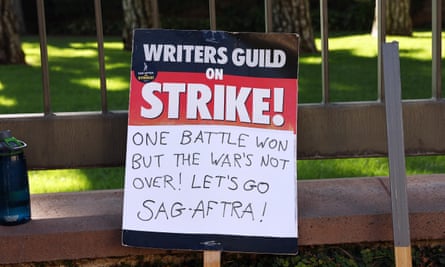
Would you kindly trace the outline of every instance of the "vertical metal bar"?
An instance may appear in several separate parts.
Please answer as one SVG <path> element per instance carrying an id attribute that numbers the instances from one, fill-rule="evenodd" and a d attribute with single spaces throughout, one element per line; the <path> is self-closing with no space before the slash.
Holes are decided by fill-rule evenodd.
<path id="1" fill-rule="evenodd" d="M 158 4 L 158 0 L 151 0 L 151 5 L 153 9 L 152 12 L 152 19 L 153 17 L 152 26 L 154 28 L 159 28 L 160 26 L 159 11 Z"/>
<path id="2" fill-rule="evenodd" d="M 212 30 L 216 30 L 216 11 L 215 0 L 209 0 L 209 11 L 210 29 Z"/>
<path id="3" fill-rule="evenodd" d="M 269 32 L 273 31 L 272 13 L 272 0 L 264 0 L 265 12 L 265 32 Z"/>
<path id="4" fill-rule="evenodd" d="M 321 36 L 322 52 L 321 50 L 322 62 L 322 103 L 326 104 L 330 102 L 329 89 L 330 91 L 329 84 L 329 65 L 328 61 L 329 57 L 328 36 L 328 13 L 327 0 L 320 0 L 320 18 Z"/>
<path id="5" fill-rule="evenodd" d="M 36 0 L 38 20 L 39 35 L 40 45 L 41 69 L 42 75 L 43 99 L 43 104 L 44 112 L 43 110 L 45 116 L 51 114 L 51 101 L 50 96 L 49 73 L 48 61 L 47 44 L 47 39 L 45 17 L 44 0 Z"/>
<path id="6" fill-rule="evenodd" d="M 100 79 L 101 101 L 102 113 L 108 113 L 107 100 L 107 90 L 106 81 L 105 66 L 104 45 L 103 28 L 102 17 L 101 0 L 94 0 L 95 8 L 96 30 L 97 36 L 98 58 L 99 65 Z"/>
<path id="7" fill-rule="evenodd" d="M 378 45 L 378 67 L 377 65 L 378 71 L 377 70 L 378 77 L 378 101 L 380 102 L 384 101 L 385 97 L 384 84 L 383 59 L 382 47 L 386 40 L 386 0 L 377 0 L 376 5 L 377 3 L 377 14 L 378 42 L 377 47 Z"/>
<path id="8" fill-rule="evenodd" d="M 441 54 L 442 46 L 441 32 L 442 28 L 442 13 L 441 15 L 442 7 L 442 0 L 433 0 L 432 3 L 432 98 L 437 100 L 441 99 L 442 95 L 442 78 L 441 74 L 442 68 L 442 58 Z"/>

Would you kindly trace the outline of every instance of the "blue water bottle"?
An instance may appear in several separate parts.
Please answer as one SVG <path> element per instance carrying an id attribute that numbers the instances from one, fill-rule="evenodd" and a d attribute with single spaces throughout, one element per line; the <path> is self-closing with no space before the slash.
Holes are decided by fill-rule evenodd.
<path id="1" fill-rule="evenodd" d="M 14 138 L 9 130 L 0 131 L 0 224 L 5 225 L 15 225 L 27 222 L 31 219 L 30 199 L 29 186 L 26 162 L 23 149 L 27 146 L 24 142 Z"/>

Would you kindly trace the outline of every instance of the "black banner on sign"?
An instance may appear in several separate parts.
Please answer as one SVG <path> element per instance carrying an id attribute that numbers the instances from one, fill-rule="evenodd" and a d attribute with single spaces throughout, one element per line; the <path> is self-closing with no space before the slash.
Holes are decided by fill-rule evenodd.
<path id="1" fill-rule="evenodd" d="M 212 250 L 288 254 L 296 253 L 298 236 L 296 161 L 298 83 L 298 35 L 281 33 L 233 33 L 218 31 L 149 30 L 138 29 L 134 33 L 131 76 L 123 212 L 122 241 L 125 246 L 170 249 Z"/>
<path id="2" fill-rule="evenodd" d="M 298 49 L 296 39 L 290 44 L 288 35 L 279 33 L 234 33 L 218 31 L 189 31 L 167 30 L 141 30 L 136 29 L 134 35 L 132 71 L 143 69 L 144 64 L 155 67 L 155 71 L 182 72 L 190 72 L 205 73 L 207 68 L 224 68 L 224 74 L 232 75 L 258 77 L 297 78 L 298 72 Z M 295 60 L 285 60 L 289 58 Z"/>
<path id="3" fill-rule="evenodd" d="M 152 248 L 169 249 L 180 249 L 201 250 L 236 251 L 262 253 L 279 254 L 294 254 L 297 250 L 297 240 L 293 238 L 255 237 L 245 236 L 219 235 L 203 234 L 184 234 L 168 233 L 146 232 L 124 230 L 124 244 L 137 247 L 147 247 L 147 243 L 153 244 Z"/>

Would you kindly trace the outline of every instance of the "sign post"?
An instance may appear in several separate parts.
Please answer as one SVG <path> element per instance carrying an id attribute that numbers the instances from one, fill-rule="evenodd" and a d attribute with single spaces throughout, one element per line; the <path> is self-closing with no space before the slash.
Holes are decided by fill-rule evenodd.
<path id="1" fill-rule="evenodd" d="M 123 215 L 123 245 L 149 248 L 203 250 L 205 262 L 219 261 L 221 251 L 230 251 L 293 254 L 297 252 L 296 156 L 298 85 L 298 36 L 294 34 L 232 33 L 218 31 L 140 30 L 134 32 L 129 110 Z"/>
<path id="2" fill-rule="evenodd" d="M 221 264 L 221 251 L 205 251 L 203 252 L 204 257 L 203 264 L 204 267 L 219 267 Z"/>
<path id="3" fill-rule="evenodd" d="M 388 154 L 389 162 L 390 185 L 391 191 L 392 213 L 394 237 L 396 266 L 401 266 L 408 267 L 412 266 L 409 224 L 408 204 L 405 159 L 403 125 L 402 115 L 401 94 L 400 69 L 398 51 L 398 42 L 382 44 L 383 59 L 385 102 L 387 125 Z"/>

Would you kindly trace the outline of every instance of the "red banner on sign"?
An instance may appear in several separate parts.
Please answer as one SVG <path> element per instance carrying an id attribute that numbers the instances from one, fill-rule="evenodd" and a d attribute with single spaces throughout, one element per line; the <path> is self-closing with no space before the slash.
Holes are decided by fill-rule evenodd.
<path id="1" fill-rule="evenodd" d="M 168 72 L 159 72 L 155 80 L 145 84 L 132 76 L 129 125 L 170 124 L 214 124 L 266 128 L 280 130 L 291 130 L 296 132 L 296 122 L 297 80 L 284 78 L 243 77 L 225 74 L 222 80 L 208 79 L 206 73 Z"/>

